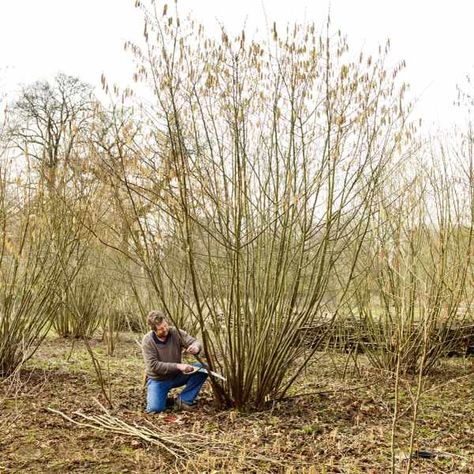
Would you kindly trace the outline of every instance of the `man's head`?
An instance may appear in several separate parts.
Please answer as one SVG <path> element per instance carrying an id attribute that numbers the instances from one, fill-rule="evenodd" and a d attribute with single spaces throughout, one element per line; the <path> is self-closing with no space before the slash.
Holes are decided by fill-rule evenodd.
<path id="1" fill-rule="evenodd" d="M 147 317 L 147 321 L 151 329 L 155 332 L 158 337 L 163 339 L 166 338 L 169 332 L 169 326 L 167 322 L 163 313 L 156 310 L 154 310 L 149 313 Z"/>

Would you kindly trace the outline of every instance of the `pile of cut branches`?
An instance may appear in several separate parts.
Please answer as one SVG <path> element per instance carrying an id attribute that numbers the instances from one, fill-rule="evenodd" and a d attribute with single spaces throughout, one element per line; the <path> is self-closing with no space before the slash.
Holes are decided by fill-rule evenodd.
<path id="1" fill-rule="evenodd" d="M 170 433 L 164 429 L 153 424 L 149 420 L 145 420 L 146 426 L 135 423 L 130 424 L 113 415 L 103 406 L 98 402 L 102 413 L 95 415 L 88 415 L 78 411 L 73 412 L 75 419 L 56 409 L 48 408 L 48 411 L 61 416 L 68 421 L 80 427 L 89 428 L 105 432 L 138 438 L 144 442 L 158 447 L 162 449 L 163 454 L 167 453 L 177 464 L 185 463 L 189 466 L 193 459 L 205 453 L 211 455 L 215 460 L 227 461 L 238 457 L 240 462 L 244 461 L 239 457 L 239 448 L 232 443 L 219 441 L 212 437 L 192 432 Z M 248 463 L 249 469 L 261 462 L 282 467 L 280 461 L 255 453 L 251 456 L 245 456 L 244 463 Z"/>

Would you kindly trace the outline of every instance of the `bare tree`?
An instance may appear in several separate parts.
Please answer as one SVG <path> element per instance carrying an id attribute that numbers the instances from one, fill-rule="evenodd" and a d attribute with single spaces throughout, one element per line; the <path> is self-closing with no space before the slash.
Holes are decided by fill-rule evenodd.
<path id="1" fill-rule="evenodd" d="M 24 154 L 34 159 L 35 165 L 39 172 L 45 177 L 47 186 L 51 190 L 55 190 L 57 186 L 64 185 L 64 180 L 68 178 L 66 173 L 59 174 L 60 182 L 58 182 L 58 174 L 60 170 L 77 165 L 78 151 L 86 135 L 86 131 L 90 129 L 96 102 L 92 94 L 92 87 L 77 78 L 58 73 L 51 85 L 48 81 L 39 81 L 24 87 L 19 98 L 13 106 L 13 121 L 10 131 L 16 146 L 20 148 Z"/>

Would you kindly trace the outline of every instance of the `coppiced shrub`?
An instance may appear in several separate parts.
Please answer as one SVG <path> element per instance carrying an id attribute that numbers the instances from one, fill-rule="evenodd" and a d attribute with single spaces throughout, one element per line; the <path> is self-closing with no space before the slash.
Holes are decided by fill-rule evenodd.
<path id="1" fill-rule="evenodd" d="M 86 262 L 94 223 L 101 210 L 96 192 L 99 186 L 92 173 L 90 164 L 93 157 L 86 137 L 90 134 L 95 103 L 90 93 L 90 87 L 75 78 L 59 74 L 52 85 L 46 82 L 39 82 L 24 88 L 17 101 L 13 105 L 4 132 L 4 152 L 1 156 L 2 190 L 0 232 L 2 244 L 0 262 L 2 281 L 1 289 L 0 338 L 2 346 L 0 350 L 1 371 L 10 372 L 32 355 L 46 334 L 54 320 L 62 310 L 65 297 Z"/>
<path id="2" fill-rule="evenodd" d="M 2 157 L 0 165 L 0 306 L 0 374 L 7 374 L 13 371 L 23 362 L 31 357 L 49 330 L 53 318 L 59 307 L 60 300 L 56 291 L 61 278 L 61 269 L 60 256 L 66 255 L 69 250 L 68 240 L 54 241 L 51 237 L 47 210 L 42 203 L 41 194 L 36 192 L 33 183 L 26 181 L 10 168 L 12 162 Z"/>
<path id="3" fill-rule="evenodd" d="M 54 327 L 57 333 L 63 337 L 69 337 L 82 339 L 92 337 L 101 324 L 105 309 L 104 304 L 104 290 L 101 281 L 97 279 L 97 274 L 92 277 L 83 275 L 75 278 L 74 281 L 68 284 L 62 300 L 62 305 L 54 321 Z"/>
<path id="4" fill-rule="evenodd" d="M 131 127 L 124 127 L 111 148 L 107 172 L 128 229 L 127 254 L 141 265 L 167 314 L 174 320 L 176 303 L 199 324 L 207 360 L 212 369 L 225 373 L 227 384 L 212 383 L 217 397 L 223 402 L 241 407 L 262 406 L 267 399 L 282 397 L 318 346 L 301 359 L 302 349 L 297 337 L 302 328 L 315 325 L 327 310 L 334 318 L 350 284 L 361 245 L 369 229 L 373 203 L 383 178 L 386 167 L 401 140 L 405 125 L 404 86 L 394 85 L 399 68 L 386 72 L 383 56 L 350 58 L 345 38 L 319 34 L 312 25 L 290 28 L 281 36 L 274 25 L 270 44 L 247 40 L 244 32 L 232 41 L 224 30 L 219 40 L 206 36 L 201 26 L 155 10 L 145 11 L 147 48 L 129 45 L 138 61 L 137 80 L 147 82 L 156 98 L 146 134 L 131 133 Z M 335 274 L 336 262 L 349 247 L 353 248 L 345 274 Z M 291 378 L 287 369 L 297 363 Z"/>
<path id="5" fill-rule="evenodd" d="M 356 317 L 366 329 L 364 344 L 370 360 L 375 366 L 392 371 L 426 373 L 442 358 L 461 345 L 462 332 L 456 330 L 471 321 L 472 293 L 469 281 L 472 263 L 473 227 L 473 182 L 471 145 L 456 157 L 454 153 L 447 155 L 447 148 L 440 146 L 432 149 L 430 158 L 426 154 L 419 160 L 412 159 L 404 173 L 399 172 L 391 187 L 388 182 L 380 201 L 380 209 L 373 221 L 373 229 L 364 246 L 359 265 L 364 265 L 356 291 Z"/>

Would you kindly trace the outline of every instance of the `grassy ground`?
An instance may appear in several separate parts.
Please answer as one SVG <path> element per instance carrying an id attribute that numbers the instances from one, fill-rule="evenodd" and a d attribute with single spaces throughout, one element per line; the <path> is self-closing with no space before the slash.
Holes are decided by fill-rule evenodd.
<path id="1" fill-rule="evenodd" d="M 47 409 L 56 409 L 78 421 L 85 421 L 73 413 L 78 411 L 88 416 L 98 416 L 103 412 L 95 400 L 103 401 L 89 355 L 82 343 L 77 342 L 71 350 L 71 342 L 55 338 L 48 339 L 35 356 L 19 374 L 0 383 L 0 472 L 38 472 L 57 473 L 82 472 L 121 473 L 174 472 L 275 472 L 328 473 L 387 473 L 391 467 L 391 429 L 394 400 L 393 379 L 369 368 L 362 358 L 347 366 L 343 355 L 318 355 L 302 378 L 294 393 L 306 394 L 271 405 L 266 410 L 255 413 L 240 413 L 234 410 L 220 411 L 213 406 L 209 386 L 203 391 L 198 413 L 171 412 L 158 415 L 148 415 L 143 412 L 144 394 L 141 387 L 143 362 L 133 334 L 122 334 L 114 357 L 106 358 L 105 347 L 98 341 L 91 341 L 92 348 L 106 370 L 108 361 L 114 407 L 110 414 L 130 424 L 158 430 L 167 436 L 184 435 L 184 445 L 193 443 L 194 454 L 178 462 L 161 448 L 137 437 L 75 424 Z M 415 449 L 438 453 L 435 459 L 418 459 L 413 461 L 413 473 L 474 473 L 474 382 L 472 361 L 463 359 L 446 359 L 427 380 L 421 407 Z M 400 395 L 400 416 L 395 439 L 397 472 L 404 472 L 406 465 L 405 455 L 409 442 L 412 399 L 415 381 L 403 380 Z M 212 449 L 217 443 L 219 451 Z"/>

